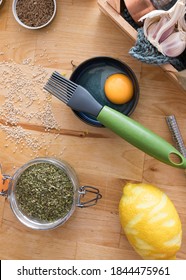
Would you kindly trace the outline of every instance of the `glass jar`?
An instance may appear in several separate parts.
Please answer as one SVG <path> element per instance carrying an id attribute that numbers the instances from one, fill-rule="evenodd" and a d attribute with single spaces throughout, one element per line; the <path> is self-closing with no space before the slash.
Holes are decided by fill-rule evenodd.
<path id="1" fill-rule="evenodd" d="M 0 180 L 2 184 L 1 193 L 3 195 L 7 195 L 9 200 L 11 209 L 20 222 L 26 226 L 33 229 L 40 230 L 46 230 L 53 229 L 59 226 L 64 224 L 72 215 L 77 207 L 86 207 L 95 205 L 102 196 L 97 188 L 90 186 L 79 186 L 79 182 L 76 174 L 74 170 L 67 162 L 58 160 L 53 158 L 37 158 L 28 162 L 18 169 L 12 177 L 5 175 L 1 175 Z M 71 203 L 69 208 L 66 214 L 55 220 L 50 221 L 46 220 L 42 220 L 41 218 L 34 217 L 25 212 L 17 196 L 17 192 L 19 188 L 21 178 L 26 177 L 28 172 L 32 167 L 37 167 L 44 163 L 56 168 L 56 170 L 59 170 L 64 173 L 71 185 Z M 87 201 L 82 202 L 82 199 L 86 193 L 90 193 L 93 197 Z M 42 203 L 43 199 L 47 198 L 44 193 L 41 192 L 39 195 L 45 197 L 37 201 L 32 202 L 37 204 Z M 3 190 L 3 186 L 8 182 L 8 190 Z M 54 205 L 51 211 L 54 211 L 58 205 Z M 32 189 L 32 186 L 29 181 L 30 176 L 28 178 L 28 184 Z M 24 187 L 22 185 L 23 189 L 28 188 L 26 182 Z M 52 192 L 55 191 L 55 186 L 52 186 L 53 188 Z M 35 176 L 39 176 L 38 172 Z M 39 180 L 38 182 L 38 189 L 39 187 Z M 24 182 L 25 178 L 21 181 Z M 30 193 L 28 189 L 28 195 Z"/>

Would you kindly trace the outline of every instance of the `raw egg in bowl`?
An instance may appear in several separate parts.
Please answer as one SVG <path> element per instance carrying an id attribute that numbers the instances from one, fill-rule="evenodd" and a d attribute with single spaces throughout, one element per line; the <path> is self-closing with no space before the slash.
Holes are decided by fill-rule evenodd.
<path id="1" fill-rule="evenodd" d="M 134 110 L 138 102 L 139 96 L 139 86 L 138 81 L 134 72 L 128 65 L 121 61 L 111 57 L 103 57 L 102 56 L 88 59 L 75 68 L 70 78 L 72 81 L 88 90 L 91 95 L 103 106 L 108 106 L 124 114 L 129 116 Z M 77 111 L 73 110 L 76 115 L 82 120 L 88 124 L 99 127 L 103 127 L 103 125 L 93 116 L 87 113 Z"/>
<path id="2" fill-rule="evenodd" d="M 115 104 L 121 105 L 122 104 L 129 102 L 133 96 L 133 84 L 131 80 L 128 76 L 121 73 L 116 73 L 111 75 L 106 79 L 104 88 L 105 94 L 109 101 Z"/>

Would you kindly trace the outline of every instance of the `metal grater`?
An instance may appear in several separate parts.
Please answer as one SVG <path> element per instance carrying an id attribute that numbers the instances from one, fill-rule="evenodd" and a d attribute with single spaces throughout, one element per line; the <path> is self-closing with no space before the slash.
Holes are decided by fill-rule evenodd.
<path id="1" fill-rule="evenodd" d="M 175 142 L 177 148 L 184 157 L 186 158 L 186 148 L 180 131 L 175 117 L 174 115 L 169 115 L 171 116 L 167 116 L 166 119 L 167 123 L 173 139 Z"/>

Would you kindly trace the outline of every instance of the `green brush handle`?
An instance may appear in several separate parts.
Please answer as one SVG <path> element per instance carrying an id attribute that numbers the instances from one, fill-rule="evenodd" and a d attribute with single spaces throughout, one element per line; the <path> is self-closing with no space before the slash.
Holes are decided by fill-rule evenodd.
<path id="1" fill-rule="evenodd" d="M 141 150 L 151 156 L 165 163 L 174 167 L 182 168 L 186 168 L 186 158 L 184 158 L 180 152 L 162 138 L 132 119 L 117 111 L 106 106 L 104 106 L 98 115 L 96 119 L 106 127 L 110 129 L 118 135 L 120 136 L 128 142 Z M 175 155 L 179 158 L 179 162 L 174 162 L 173 159 L 170 159 L 171 154 Z"/>

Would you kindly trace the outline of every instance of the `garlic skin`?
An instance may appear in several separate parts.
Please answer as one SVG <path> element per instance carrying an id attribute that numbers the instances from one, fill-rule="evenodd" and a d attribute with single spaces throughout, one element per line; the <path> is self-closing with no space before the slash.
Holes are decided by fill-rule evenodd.
<path id="1" fill-rule="evenodd" d="M 144 34 L 149 41 L 163 54 L 171 57 L 175 57 L 181 54 L 184 50 L 186 46 L 186 22 L 185 18 L 186 8 L 186 0 L 178 0 L 172 8 L 167 11 L 162 10 L 158 10 L 152 11 L 141 18 L 140 21 L 144 21 L 143 30 L 144 28 Z"/>
<path id="2" fill-rule="evenodd" d="M 163 55 L 166 55 L 170 57 L 175 57 L 179 55 L 185 50 L 186 46 L 186 38 L 185 34 L 184 34 L 180 32 L 174 32 L 165 40 L 161 43 L 159 47 L 160 51 Z"/>
<path id="3" fill-rule="evenodd" d="M 166 39 L 169 35 L 173 33 L 175 29 L 174 25 L 168 26 L 167 29 L 162 31 L 162 26 L 163 28 L 168 21 L 169 20 L 165 17 L 161 17 L 159 21 L 155 21 L 150 24 L 149 23 L 148 29 L 144 32 L 149 41 L 154 45 L 156 45 L 156 41 L 160 43 Z"/>

